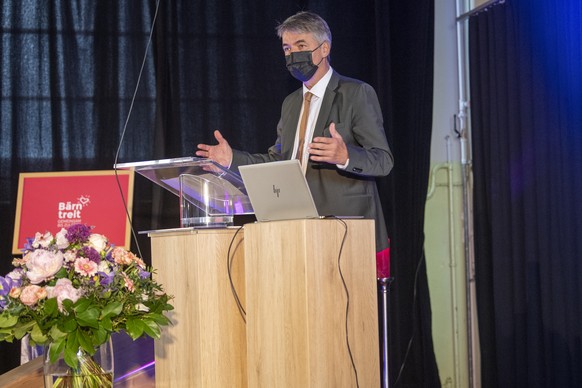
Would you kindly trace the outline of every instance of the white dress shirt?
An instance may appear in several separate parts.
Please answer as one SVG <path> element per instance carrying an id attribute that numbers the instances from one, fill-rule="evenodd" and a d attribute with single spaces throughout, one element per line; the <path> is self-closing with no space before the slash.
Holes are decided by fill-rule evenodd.
<path id="1" fill-rule="evenodd" d="M 312 93 L 313 96 L 310 102 L 309 114 L 307 122 L 306 129 L 303 153 L 301 163 L 304 174 L 305 173 L 309 155 L 307 151 L 308 146 L 312 141 L 315 126 L 321 107 L 323 98 L 333 72 L 331 66 L 327 73 L 310 89 L 303 85 L 303 96 L 308 92 Z M 299 139 L 299 128 L 301 120 L 299 119 L 295 139 L 292 159 L 296 158 Z M 303 104 L 302 107 L 299 118 L 303 116 Z"/>

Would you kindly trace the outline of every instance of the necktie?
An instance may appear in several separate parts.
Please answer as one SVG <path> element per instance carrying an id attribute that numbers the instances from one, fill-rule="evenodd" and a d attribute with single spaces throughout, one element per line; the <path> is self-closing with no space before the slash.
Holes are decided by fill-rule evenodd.
<path id="1" fill-rule="evenodd" d="M 300 123 L 299 132 L 299 137 L 297 154 L 297 158 L 301 163 L 302 159 L 303 149 L 304 147 L 306 130 L 309 113 L 310 102 L 313 94 L 307 91 L 304 96 L 303 112 Z"/>

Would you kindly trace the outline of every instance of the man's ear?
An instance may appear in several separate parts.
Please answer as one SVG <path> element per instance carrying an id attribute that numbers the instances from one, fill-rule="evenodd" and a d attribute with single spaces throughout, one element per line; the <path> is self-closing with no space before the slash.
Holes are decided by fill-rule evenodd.
<path id="1" fill-rule="evenodd" d="M 330 45 L 328 41 L 325 41 L 322 45 L 322 52 L 324 57 L 325 57 L 329 56 L 330 50 Z"/>

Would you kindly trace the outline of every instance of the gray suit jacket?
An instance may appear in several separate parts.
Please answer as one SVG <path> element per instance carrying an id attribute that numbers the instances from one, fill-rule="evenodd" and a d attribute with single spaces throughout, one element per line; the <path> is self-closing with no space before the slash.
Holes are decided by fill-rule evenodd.
<path id="1" fill-rule="evenodd" d="M 335 165 L 310 161 L 307 167 L 306 177 L 320 215 L 353 216 L 375 219 L 376 229 L 376 250 L 380 251 L 388 247 L 388 238 L 375 178 L 388 175 L 393 165 L 393 157 L 384 132 L 382 115 L 376 93 L 370 85 L 357 80 L 341 76 L 334 71 L 325 93 L 315 127 L 314 136 L 329 136 L 329 126 L 333 121 L 347 146 L 349 155 L 349 164 L 345 170 L 338 169 Z M 235 172 L 242 165 L 290 159 L 292 155 L 299 117 L 302 104 L 302 87 L 288 96 L 283 102 L 281 116 L 277 130 L 277 142 L 264 154 L 253 154 L 233 149 L 233 159 L 231 167 Z"/>

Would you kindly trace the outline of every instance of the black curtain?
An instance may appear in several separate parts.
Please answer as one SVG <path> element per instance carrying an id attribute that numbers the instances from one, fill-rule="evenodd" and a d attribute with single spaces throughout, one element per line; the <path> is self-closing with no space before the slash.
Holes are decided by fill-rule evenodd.
<path id="1" fill-rule="evenodd" d="M 390 368 L 393 382 L 399 374 L 398 387 L 432 387 L 440 385 L 432 346 L 430 305 L 423 251 L 423 220 L 428 178 L 432 115 L 432 92 L 434 1 L 428 0 L 411 3 L 379 0 L 349 1 L 245 2 L 161 0 L 135 103 L 131 102 L 156 9 L 156 1 L 51 0 L 28 3 L 6 0 L 2 2 L 0 51 L 2 70 L 0 117 L 1 123 L 0 196 L 2 216 L 0 220 L 0 274 L 9 271 L 18 172 L 111 169 L 125 123 L 132 106 L 120 153 L 119 163 L 191 155 L 199 142 L 213 142 L 212 129 L 220 129 L 233 147 L 254 152 L 262 152 L 276 140 L 275 128 L 284 96 L 300 86 L 286 71 L 282 51 L 274 30 L 277 24 L 298 10 L 313 10 L 329 22 L 333 34 L 332 65 L 339 73 L 366 81 L 376 88 L 384 112 L 386 132 L 397 162 L 392 174 L 379 182 L 392 243 L 392 273 L 395 278 L 391 295 Z M 178 226 L 178 200 L 138 175 L 136 179 L 133 221 L 136 231 Z M 18 364 L 17 349 L 9 354 L 7 344 L 0 344 L 0 369 L 7 370 Z M 146 260 L 149 255 L 149 241 L 141 235 L 138 242 Z"/>
<path id="2" fill-rule="evenodd" d="M 580 197 L 582 186 L 582 3 L 577 0 L 546 1 L 536 0 L 508 0 L 470 18 L 470 45 L 471 95 L 475 190 L 475 236 L 476 270 L 483 367 L 483 387 L 582 387 L 582 324 L 582 238 L 582 204 Z"/>

